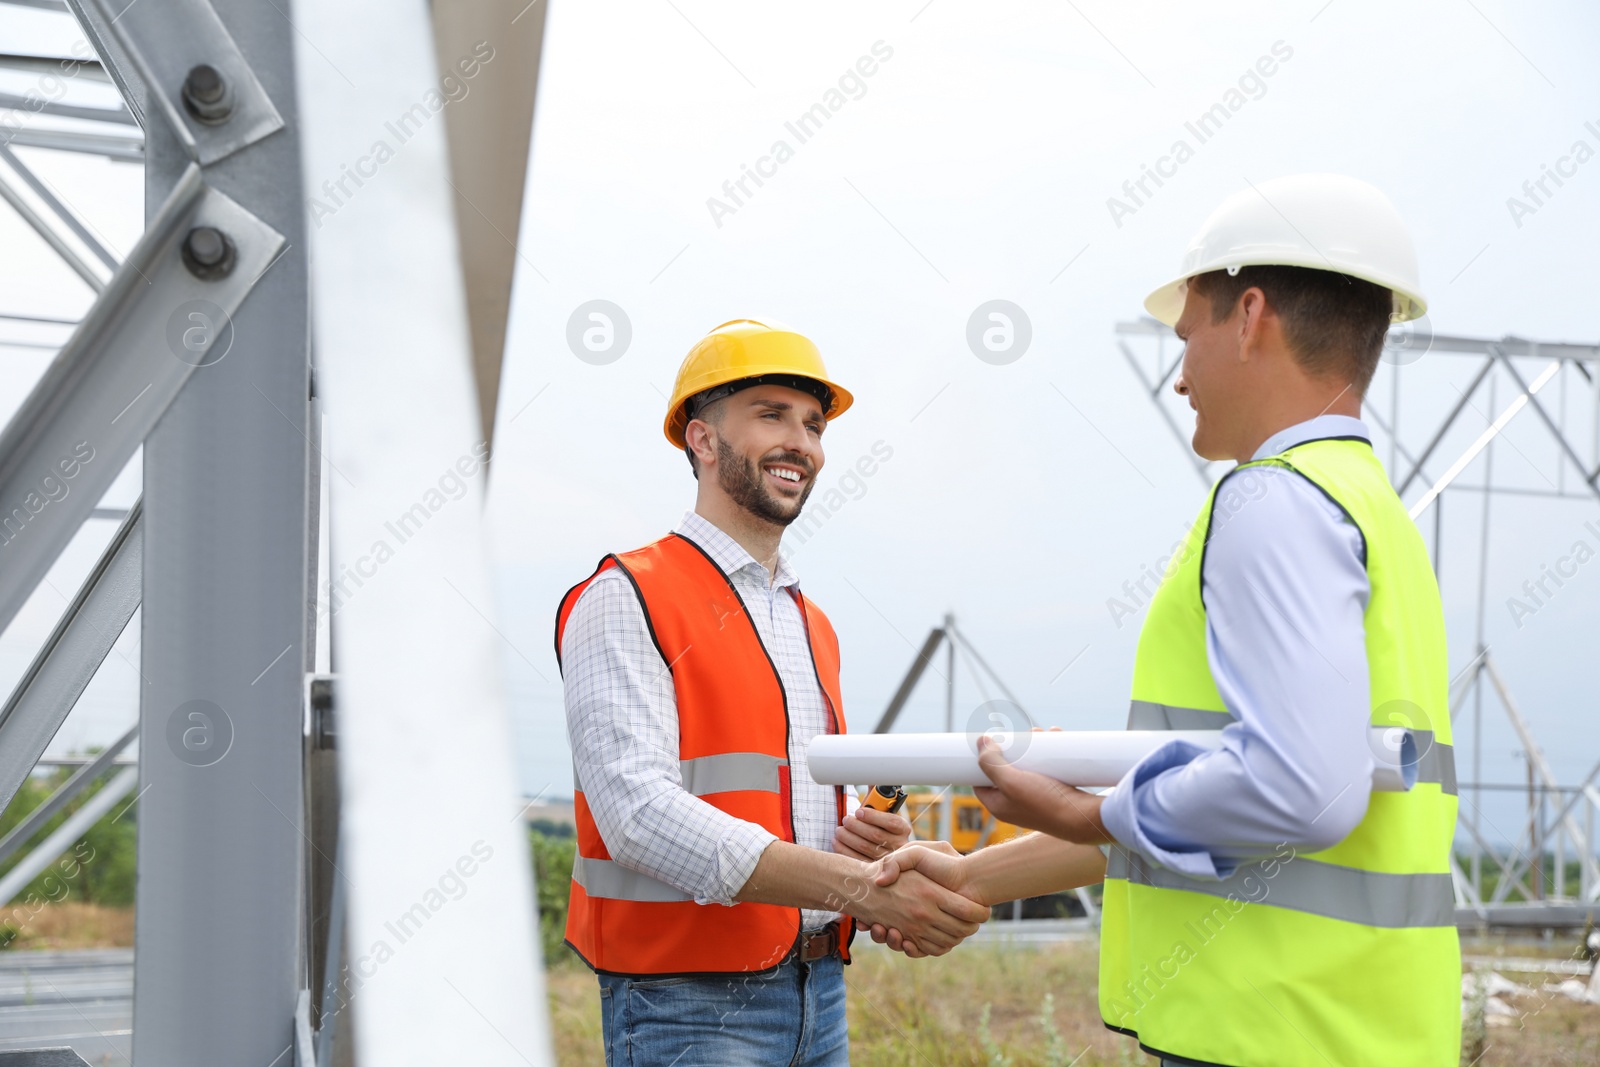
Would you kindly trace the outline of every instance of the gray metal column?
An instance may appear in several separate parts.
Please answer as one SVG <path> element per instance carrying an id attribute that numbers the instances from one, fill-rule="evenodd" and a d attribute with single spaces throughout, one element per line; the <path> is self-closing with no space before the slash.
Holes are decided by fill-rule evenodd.
<path id="1" fill-rule="evenodd" d="M 246 135 L 254 110 L 201 128 L 182 115 L 183 72 L 195 63 L 212 64 L 237 91 L 237 60 L 216 42 L 203 1 L 165 0 L 125 7 L 115 30 L 133 43 L 149 74 L 150 105 L 146 108 L 147 204 L 153 211 L 192 158 L 202 162 L 204 178 L 285 236 L 288 245 L 233 316 L 227 353 L 197 368 L 146 442 L 144 460 L 143 678 L 133 1048 L 138 1067 L 186 1064 L 292 1064 L 293 1014 L 303 975 L 302 700 L 308 519 L 308 381 L 306 275 L 293 68 L 295 34 L 281 7 L 266 0 L 217 0 L 211 6 L 287 127 L 254 139 Z"/>

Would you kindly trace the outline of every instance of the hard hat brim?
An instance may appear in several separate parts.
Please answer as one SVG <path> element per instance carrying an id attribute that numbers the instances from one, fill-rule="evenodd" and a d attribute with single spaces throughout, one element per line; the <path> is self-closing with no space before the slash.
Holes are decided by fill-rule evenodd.
<path id="1" fill-rule="evenodd" d="M 1389 289 L 1393 298 L 1391 322 L 1400 323 L 1419 318 L 1426 313 L 1427 305 L 1421 294 L 1407 291 L 1394 279 L 1377 276 L 1374 272 L 1357 270 L 1320 260 L 1283 255 L 1232 258 L 1226 262 L 1205 265 L 1189 274 L 1172 280 L 1152 291 L 1144 300 L 1144 307 L 1151 316 L 1170 327 L 1175 326 L 1184 309 L 1190 279 L 1201 274 L 1233 267 L 1256 266 L 1293 266 L 1349 275 Z"/>

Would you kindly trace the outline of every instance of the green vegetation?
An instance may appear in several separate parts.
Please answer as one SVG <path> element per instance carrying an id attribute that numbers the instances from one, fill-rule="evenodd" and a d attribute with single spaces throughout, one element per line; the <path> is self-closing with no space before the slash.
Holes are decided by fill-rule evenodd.
<path id="1" fill-rule="evenodd" d="M 576 841 L 571 826 L 564 827 L 566 834 L 550 837 L 535 826 L 528 831 L 533 865 L 539 916 L 543 958 L 547 967 L 575 962 L 577 958 L 563 942 Z"/>
<path id="2" fill-rule="evenodd" d="M 126 906 L 134 903 L 136 850 L 135 807 L 118 805 L 99 820 L 68 850 L 35 878 L 19 895 L 0 910 L 0 948 L 5 948 L 28 931 L 29 924 L 44 908 L 70 901 L 81 905 Z M 60 768 L 48 774 L 28 776 L 0 818 L 0 836 L 8 833 L 46 800 L 72 773 L 73 768 Z M 104 779 L 81 792 L 0 865 L 0 874 L 5 874 L 107 783 Z"/>

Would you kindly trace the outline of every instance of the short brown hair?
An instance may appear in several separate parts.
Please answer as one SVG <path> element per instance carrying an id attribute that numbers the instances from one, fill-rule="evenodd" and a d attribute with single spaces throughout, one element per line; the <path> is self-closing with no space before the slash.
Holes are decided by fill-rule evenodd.
<path id="1" fill-rule="evenodd" d="M 691 411 L 688 421 L 702 420 L 720 428 L 727 410 L 726 396 L 718 398 L 708 403 L 697 404 L 698 395 L 688 400 Z M 699 479 L 699 465 L 692 448 L 686 442 L 684 448 L 695 479 Z"/>
<path id="2" fill-rule="evenodd" d="M 1260 288 L 1283 323 L 1285 336 L 1295 360 L 1312 375 L 1345 378 L 1363 396 L 1377 367 L 1390 321 L 1393 299 L 1390 289 L 1348 275 L 1303 267 L 1267 265 L 1240 267 L 1235 275 L 1221 270 L 1198 275 L 1188 283 L 1210 301 L 1213 325 L 1229 318 L 1242 294 L 1251 287 Z"/>

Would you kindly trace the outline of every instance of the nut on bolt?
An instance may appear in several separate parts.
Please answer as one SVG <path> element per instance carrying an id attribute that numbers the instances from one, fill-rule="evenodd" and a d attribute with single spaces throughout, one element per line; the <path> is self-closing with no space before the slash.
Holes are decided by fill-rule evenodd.
<path id="1" fill-rule="evenodd" d="M 207 63 L 193 67 L 187 74 L 182 89 L 182 97 L 186 110 L 199 121 L 209 124 L 220 124 L 230 117 L 234 104 L 232 89 L 219 72 Z"/>
<path id="2" fill-rule="evenodd" d="M 190 230 L 183 243 L 181 252 L 184 263 L 193 275 L 204 280 L 212 280 L 224 277 L 232 271 L 236 261 L 236 248 L 226 234 L 212 227 L 200 226 Z"/>

